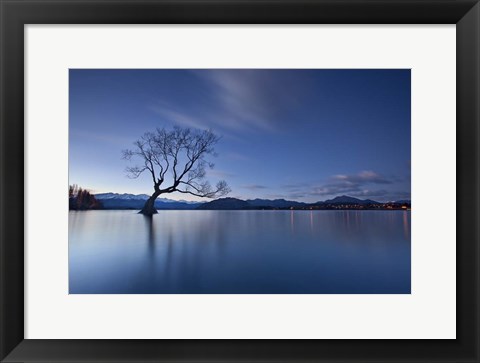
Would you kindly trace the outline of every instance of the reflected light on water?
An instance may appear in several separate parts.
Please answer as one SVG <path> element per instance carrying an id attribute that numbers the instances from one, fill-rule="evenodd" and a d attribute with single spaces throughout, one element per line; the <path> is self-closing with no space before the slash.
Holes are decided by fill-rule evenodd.
<path id="1" fill-rule="evenodd" d="M 411 241 L 410 240 L 410 227 L 409 223 L 410 217 L 410 212 L 404 211 L 403 214 L 403 224 L 404 234 L 405 240 Z"/>
<path id="2" fill-rule="evenodd" d="M 294 227 L 294 212 L 293 209 L 290 213 L 290 217 L 291 227 L 292 234 L 294 234 L 295 230 L 294 229 L 295 225 Z"/>
<path id="3" fill-rule="evenodd" d="M 313 232 L 313 211 L 310 211 L 310 227 L 312 234 Z"/>

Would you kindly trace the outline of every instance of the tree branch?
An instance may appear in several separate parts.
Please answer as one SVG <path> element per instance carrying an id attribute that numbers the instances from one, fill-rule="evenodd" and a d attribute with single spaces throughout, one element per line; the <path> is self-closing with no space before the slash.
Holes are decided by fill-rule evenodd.
<path id="1" fill-rule="evenodd" d="M 225 181 L 218 182 L 214 191 L 209 182 L 205 180 L 207 166 L 212 168 L 214 164 L 204 160 L 207 155 L 215 156 L 214 146 L 220 139 L 210 130 L 201 131 L 188 128 L 175 127 L 171 132 L 163 128 L 157 128 L 155 132 L 146 132 L 139 140 L 135 141 L 133 150 L 123 150 L 123 159 L 129 161 L 136 157 L 143 160 L 144 167 L 135 166 L 126 168 L 128 178 L 138 178 L 146 169 L 150 172 L 156 193 L 168 193 L 177 192 L 211 198 L 229 193 L 230 189 Z M 158 188 L 165 181 L 166 173 L 171 170 L 173 180 L 171 185 L 162 189 Z M 187 159 L 180 175 L 177 169 L 180 162 Z M 177 187 L 184 184 L 183 189 Z"/>

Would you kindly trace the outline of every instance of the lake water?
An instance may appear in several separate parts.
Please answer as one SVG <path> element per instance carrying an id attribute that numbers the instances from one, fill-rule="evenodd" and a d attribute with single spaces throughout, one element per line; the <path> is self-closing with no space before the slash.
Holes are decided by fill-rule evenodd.
<path id="1" fill-rule="evenodd" d="M 411 293 L 411 275 L 410 212 L 404 211 L 161 211 L 151 219 L 131 211 L 71 211 L 69 215 L 69 292 L 75 294 L 164 294 L 198 294 L 278 294 Z"/>

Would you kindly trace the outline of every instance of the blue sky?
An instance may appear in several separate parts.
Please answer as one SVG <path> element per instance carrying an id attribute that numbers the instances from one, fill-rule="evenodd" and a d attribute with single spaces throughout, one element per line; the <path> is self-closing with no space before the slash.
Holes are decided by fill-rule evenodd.
<path id="1" fill-rule="evenodd" d="M 121 158 L 121 151 L 127 148 L 146 131 L 154 131 L 157 126 L 170 128 L 174 125 L 204 129 L 210 128 L 222 138 L 216 147 L 218 156 L 212 159 L 216 166 L 207 172 L 212 184 L 222 179 L 227 181 L 233 191 L 228 196 L 245 199 L 256 198 L 281 198 L 310 202 L 325 200 L 342 194 L 381 201 L 410 199 L 411 118 L 410 70 L 210 70 L 106 70 L 72 69 L 69 75 L 69 177 L 71 184 L 75 183 L 96 193 L 107 192 L 152 194 L 153 188 L 148 174 L 132 180 L 126 177 L 125 169 L 129 164 Z M 174 193 L 162 196 L 175 199 L 199 200 L 184 194 Z"/>

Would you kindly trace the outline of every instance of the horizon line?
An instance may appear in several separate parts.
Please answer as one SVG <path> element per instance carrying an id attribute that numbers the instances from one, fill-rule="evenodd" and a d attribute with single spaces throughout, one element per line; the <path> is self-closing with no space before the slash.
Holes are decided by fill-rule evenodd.
<path id="1" fill-rule="evenodd" d="M 160 196 L 156 199 L 167 199 L 178 202 L 184 201 L 188 202 L 203 203 L 207 203 L 216 200 L 229 198 L 241 200 L 245 201 L 258 199 L 271 201 L 282 200 L 299 203 L 310 204 L 321 203 L 338 198 L 344 197 L 356 199 L 362 201 L 371 201 L 379 203 L 385 203 L 401 201 L 411 201 L 411 197 L 405 198 L 394 199 L 384 200 L 379 200 L 368 198 L 362 199 L 362 197 L 357 197 L 345 194 L 341 194 L 322 200 L 316 200 L 311 202 L 301 201 L 295 199 L 291 199 L 283 197 L 279 198 L 260 198 L 262 197 L 248 198 L 234 197 L 226 196 L 218 198 L 206 198 L 206 200 L 194 200 L 194 201 L 182 198 L 183 199 L 178 200 L 170 198 Z M 136 196 L 144 196 L 150 197 L 150 195 L 146 193 L 142 193 L 136 194 L 132 193 L 104 192 L 99 193 L 91 193 L 95 196 L 101 194 L 131 195 Z"/>

